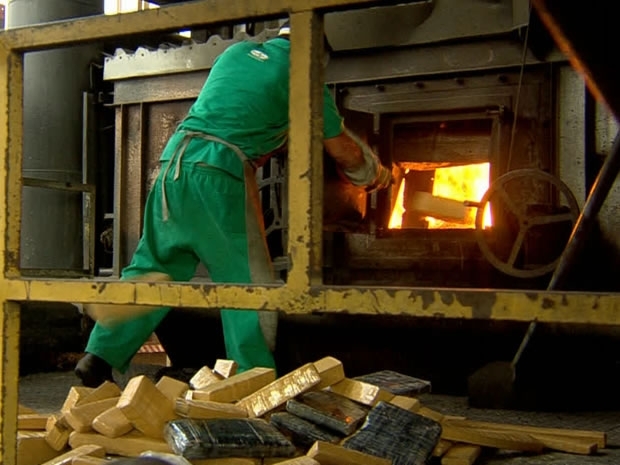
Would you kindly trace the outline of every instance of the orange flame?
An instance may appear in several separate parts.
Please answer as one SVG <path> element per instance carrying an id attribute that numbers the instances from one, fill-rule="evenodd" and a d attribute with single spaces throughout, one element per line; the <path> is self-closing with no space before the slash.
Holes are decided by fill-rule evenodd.
<path id="1" fill-rule="evenodd" d="M 432 195 L 436 196 L 461 201 L 479 202 L 489 187 L 490 163 L 480 163 L 461 166 L 438 168 L 435 172 Z M 425 218 L 428 222 L 428 229 L 470 229 L 475 227 L 476 208 L 467 208 L 465 222 L 451 222 L 438 219 L 429 216 Z M 402 216 L 405 212 L 404 205 L 404 181 L 400 187 L 396 203 L 389 222 L 389 228 L 402 228 Z M 490 210 L 487 205 L 484 215 L 484 227 L 490 227 L 492 223 Z"/>
<path id="2" fill-rule="evenodd" d="M 404 202 L 404 198 L 405 180 L 403 179 L 400 185 L 395 204 L 394 208 L 391 214 L 390 220 L 388 226 L 391 229 L 398 229 L 402 227 L 403 217 L 404 212 L 405 214 Z M 406 170 L 405 173 L 409 172 L 409 170 Z"/>
<path id="3" fill-rule="evenodd" d="M 433 190 L 433 195 L 452 199 L 460 201 L 480 201 L 489 186 L 489 177 L 490 163 L 482 163 L 469 165 L 440 168 L 435 171 Z M 476 208 L 468 208 L 466 214 L 466 221 L 463 223 L 455 223 L 439 220 L 431 217 L 427 217 L 429 224 L 429 229 L 446 228 L 471 228 L 475 227 Z M 485 212 L 485 217 L 484 226 L 491 226 L 490 210 L 487 208 Z"/>

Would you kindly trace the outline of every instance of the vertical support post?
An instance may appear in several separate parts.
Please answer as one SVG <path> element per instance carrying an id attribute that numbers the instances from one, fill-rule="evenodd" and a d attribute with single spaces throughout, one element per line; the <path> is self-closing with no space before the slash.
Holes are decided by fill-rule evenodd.
<path id="1" fill-rule="evenodd" d="M 93 148 L 93 135 L 95 130 L 94 123 L 94 98 L 93 93 L 83 92 L 82 111 L 83 118 L 82 125 L 82 183 L 93 186 L 95 185 L 95 154 Z M 83 269 L 88 271 L 90 276 L 93 278 L 95 270 L 95 257 L 96 205 L 95 190 L 82 194 L 83 244 Z"/>
<path id="2" fill-rule="evenodd" d="M 126 240 L 124 236 L 126 225 L 126 221 L 124 214 L 126 205 L 124 196 L 126 180 L 126 142 L 127 107 L 122 105 L 116 109 L 115 120 L 115 173 L 113 221 L 113 248 L 114 252 L 113 259 L 113 277 L 119 277 L 121 270 L 125 263 L 125 256 L 126 252 L 125 248 Z"/>
<path id="3" fill-rule="evenodd" d="M 6 302 L 2 297 L 2 312 L 0 316 L 0 384 L 0 430 L 0 464 L 17 464 L 16 452 L 17 432 L 18 400 L 19 356 L 19 337 L 20 309 L 19 304 L 12 302 Z"/>
<path id="4" fill-rule="evenodd" d="M 17 277 L 20 273 L 20 240 L 22 197 L 21 177 L 22 173 L 23 131 L 23 56 L 0 45 L 0 108 L 4 108 L 0 113 L 0 157 L 3 157 L 0 176 L 0 203 L 6 216 L 0 227 L 0 267 L 4 275 L 10 277 Z"/>
<path id="5" fill-rule="evenodd" d="M 322 280 L 322 246 L 323 140 L 323 70 L 321 66 L 323 50 L 323 17 L 312 11 L 291 14 L 290 89 L 289 115 L 290 119 L 289 166 L 289 241 L 288 248 L 291 264 L 287 285 L 297 290 L 320 284 Z"/>
<path id="6" fill-rule="evenodd" d="M 116 109 L 115 174 L 113 276 L 120 276 L 121 271 L 127 264 L 136 247 L 142 231 L 142 225 L 143 213 L 146 195 L 146 170 L 147 166 L 146 151 L 148 132 L 147 114 L 148 105 L 142 103 L 133 105 L 121 105 Z M 129 205 L 136 206 L 141 214 L 130 213 Z"/>
<path id="7" fill-rule="evenodd" d="M 19 263 L 21 212 L 21 193 L 23 118 L 23 55 L 13 52 L 0 43 L 0 109 L 0 153 L 2 161 L 0 168 L 0 203 L 6 216 L 0 224 L 0 280 L 10 277 L 19 276 Z M 17 428 L 19 358 L 19 305 L 5 300 L 4 289 L 0 289 L 0 302 L 2 309 L 0 316 L 0 463 L 5 464 L 17 463 L 16 452 Z"/>

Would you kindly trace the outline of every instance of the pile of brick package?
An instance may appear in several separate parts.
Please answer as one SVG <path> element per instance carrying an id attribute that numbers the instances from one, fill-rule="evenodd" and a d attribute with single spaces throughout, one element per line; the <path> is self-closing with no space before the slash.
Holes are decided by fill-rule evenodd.
<path id="1" fill-rule="evenodd" d="M 21 406 L 18 418 L 18 465 L 102 465 L 112 457 L 135 457 L 149 452 L 181 455 L 194 465 L 318 464 L 323 465 L 421 465 L 434 461 L 443 465 L 472 465 L 485 448 L 541 453 L 550 450 L 579 454 L 591 454 L 605 447 L 606 436 L 604 432 L 548 428 L 471 421 L 465 418 L 446 415 L 423 406 L 416 396 L 429 390 L 431 383 L 390 371 L 379 372 L 352 379 L 346 377 L 342 363 L 331 356 L 303 366 L 278 378 L 273 369 L 257 368 L 236 375 L 236 363 L 219 359 L 213 368 L 203 366 L 188 383 L 165 376 L 155 383 L 145 376 L 133 377 L 122 391 L 115 383 L 107 382 L 96 388 L 72 387 L 60 410 L 54 414 L 39 414 Z"/>

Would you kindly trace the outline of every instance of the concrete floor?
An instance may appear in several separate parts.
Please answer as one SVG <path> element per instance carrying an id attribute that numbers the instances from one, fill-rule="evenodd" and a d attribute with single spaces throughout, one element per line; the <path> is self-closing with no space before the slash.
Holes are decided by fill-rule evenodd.
<path id="1" fill-rule="evenodd" d="M 559 453 L 548 453 L 531 456 L 521 453 L 495 452 L 489 451 L 476 461 L 476 465 L 585 465 L 620 464 L 620 411 L 550 413 L 476 409 L 468 407 L 466 398 L 427 394 L 421 399 L 424 405 L 445 414 L 463 416 L 473 420 L 491 421 L 507 423 L 528 424 L 537 426 L 582 429 L 605 431 L 608 435 L 608 448 L 593 456 L 582 456 Z M 35 374 L 22 377 L 19 384 L 20 403 L 43 413 L 53 412 L 59 410 L 71 386 L 78 384 L 77 379 L 72 372 L 55 372 Z M 139 374 L 153 375 L 160 366 L 134 366 L 124 379 Z M 119 385 L 125 381 L 119 380 Z"/>

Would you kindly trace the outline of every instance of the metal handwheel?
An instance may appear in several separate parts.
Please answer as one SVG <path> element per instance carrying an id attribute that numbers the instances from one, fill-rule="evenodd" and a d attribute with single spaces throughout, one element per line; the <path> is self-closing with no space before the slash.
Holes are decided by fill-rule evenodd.
<path id="1" fill-rule="evenodd" d="M 527 237 L 533 227 L 570 221 L 573 226 L 579 215 L 579 206 L 574 196 L 566 184 L 556 177 L 546 172 L 535 169 L 521 169 L 509 172 L 499 177 L 490 187 L 479 202 L 474 206 L 478 207 L 475 220 L 476 238 L 479 246 L 486 259 L 497 269 L 508 275 L 521 278 L 533 278 L 542 276 L 554 270 L 559 260 L 559 254 L 552 262 L 522 267 L 517 267 L 517 260 Z M 506 209 L 502 212 L 514 215 L 518 226 L 518 233 L 511 247 L 507 258 L 502 258 L 492 249 L 488 234 L 484 230 L 484 217 L 486 207 L 499 199 Z M 548 184 L 564 197 L 565 202 L 557 202 L 568 207 L 559 213 L 545 213 L 536 215 L 528 210 L 528 192 L 521 191 L 524 195 L 511 197 L 508 188 L 509 183 L 530 183 L 533 187 L 537 184 Z"/>

